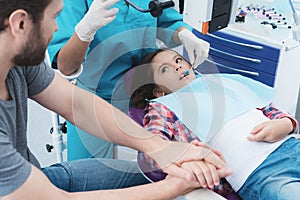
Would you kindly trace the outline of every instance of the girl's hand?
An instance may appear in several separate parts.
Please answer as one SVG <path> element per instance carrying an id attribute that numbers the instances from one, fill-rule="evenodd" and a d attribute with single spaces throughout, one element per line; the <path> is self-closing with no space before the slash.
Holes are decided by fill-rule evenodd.
<path id="1" fill-rule="evenodd" d="M 293 130 L 293 126 L 292 121 L 288 118 L 282 118 L 280 119 L 276 119 L 267 121 L 262 123 L 258 125 L 253 129 L 251 133 L 252 135 L 247 137 L 247 139 L 251 141 L 266 142 L 270 142 L 272 143 L 281 140 Z"/>

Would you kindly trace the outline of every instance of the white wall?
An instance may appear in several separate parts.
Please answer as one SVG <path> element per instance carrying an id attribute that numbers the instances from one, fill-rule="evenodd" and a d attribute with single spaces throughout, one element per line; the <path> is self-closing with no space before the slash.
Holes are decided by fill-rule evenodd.
<path id="1" fill-rule="evenodd" d="M 52 126 L 51 119 L 51 115 L 49 111 L 42 107 L 40 105 L 33 101 L 29 100 L 28 103 L 29 107 L 28 112 L 28 134 L 27 136 L 28 140 L 28 144 L 31 150 L 40 162 L 42 166 L 47 166 L 56 162 L 55 152 L 48 153 L 46 150 L 46 144 L 51 144 L 52 142 L 52 138 L 50 133 L 50 129 Z"/>

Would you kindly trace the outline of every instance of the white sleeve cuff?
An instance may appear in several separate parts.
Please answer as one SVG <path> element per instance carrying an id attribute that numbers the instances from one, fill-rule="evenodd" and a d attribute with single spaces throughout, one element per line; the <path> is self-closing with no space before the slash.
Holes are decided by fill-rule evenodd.
<path id="1" fill-rule="evenodd" d="M 80 69 L 79 67 L 76 71 L 69 75 L 64 75 L 61 71 L 57 69 L 56 71 L 64 78 L 70 81 L 71 80 L 75 79 L 81 74 L 83 70 L 83 66 L 81 64 Z"/>

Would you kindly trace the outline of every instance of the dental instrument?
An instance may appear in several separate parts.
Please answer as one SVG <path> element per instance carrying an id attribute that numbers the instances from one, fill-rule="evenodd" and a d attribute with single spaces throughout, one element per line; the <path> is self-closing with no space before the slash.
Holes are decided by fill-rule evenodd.
<path id="1" fill-rule="evenodd" d="M 300 42 L 300 18 L 294 7 L 292 0 L 289 0 L 289 4 L 290 4 L 292 10 L 292 14 L 295 24 L 295 25 L 292 29 L 292 31 L 293 39 L 298 42 Z"/>
<path id="2" fill-rule="evenodd" d="M 162 15 L 163 9 L 169 8 L 174 6 L 174 2 L 170 0 L 171 1 L 160 2 L 162 1 L 156 0 L 150 1 L 149 5 L 147 6 L 150 8 L 146 9 L 141 8 L 129 0 L 124 0 L 127 4 L 131 6 L 137 10 L 144 13 L 150 12 L 150 14 L 154 17 L 158 17 Z"/>
<path id="3" fill-rule="evenodd" d="M 185 70 L 182 75 L 181 74 L 180 80 L 189 75 L 190 73 L 190 71 L 194 71 L 195 74 L 199 74 L 201 73 L 197 71 L 196 68 L 191 67 L 189 70 Z"/>

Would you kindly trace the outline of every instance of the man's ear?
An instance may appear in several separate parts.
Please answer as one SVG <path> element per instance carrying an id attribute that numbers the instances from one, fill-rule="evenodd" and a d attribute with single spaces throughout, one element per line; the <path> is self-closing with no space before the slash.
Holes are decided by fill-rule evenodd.
<path id="1" fill-rule="evenodd" d="M 166 94 L 165 93 L 161 88 L 157 87 L 153 90 L 153 95 L 158 98 L 159 97 L 165 96 Z"/>
<path id="2" fill-rule="evenodd" d="M 8 20 L 9 26 L 10 30 L 11 28 L 11 33 L 16 36 L 17 35 L 24 34 L 26 26 L 28 26 L 29 21 L 29 17 L 27 12 L 21 9 L 17 9 L 19 10 L 16 10 L 10 15 Z"/>

